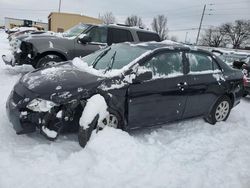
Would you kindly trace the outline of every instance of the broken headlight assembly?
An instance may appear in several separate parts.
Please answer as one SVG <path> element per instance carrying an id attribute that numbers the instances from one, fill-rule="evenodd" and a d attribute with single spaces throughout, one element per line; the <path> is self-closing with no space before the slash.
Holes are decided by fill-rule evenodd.
<path id="1" fill-rule="evenodd" d="M 35 99 L 33 99 L 26 107 L 31 110 L 35 112 L 48 112 L 52 108 L 56 106 L 60 106 L 55 103 L 51 101 L 46 100 L 38 98 Z"/>

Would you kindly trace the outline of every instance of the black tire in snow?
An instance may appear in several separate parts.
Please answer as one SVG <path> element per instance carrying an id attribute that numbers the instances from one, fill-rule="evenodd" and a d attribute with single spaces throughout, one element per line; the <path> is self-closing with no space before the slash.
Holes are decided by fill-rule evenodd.
<path id="1" fill-rule="evenodd" d="M 99 115 L 97 115 L 94 119 L 88 126 L 88 128 L 85 128 L 81 126 L 79 126 L 78 137 L 78 139 L 80 146 L 84 148 L 89 140 L 93 131 L 96 127 L 99 117 Z"/>
<path id="2" fill-rule="evenodd" d="M 232 102 L 229 97 L 225 95 L 225 96 L 220 97 L 214 105 L 211 111 L 208 115 L 208 116 L 204 118 L 206 122 L 207 122 L 213 125 L 217 123 L 215 122 L 218 122 L 218 118 L 216 118 L 216 116 L 219 117 L 218 116 L 217 112 L 220 107 L 221 104 L 222 106 L 222 103 L 228 104 L 229 105 L 228 110 L 228 112 L 222 117 L 221 117 L 220 121 L 226 121 L 231 111 L 232 106 Z"/>
<path id="3" fill-rule="evenodd" d="M 37 60 L 35 66 L 34 64 L 34 68 L 39 68 L 48 66 L 49 61 L 50 62 L 53 62 L 54 64 L 60 62 L 64 60 L 59 56 L 57 55 L 52 54 L 54 55 L 46 55 L 42 57 Z"/>

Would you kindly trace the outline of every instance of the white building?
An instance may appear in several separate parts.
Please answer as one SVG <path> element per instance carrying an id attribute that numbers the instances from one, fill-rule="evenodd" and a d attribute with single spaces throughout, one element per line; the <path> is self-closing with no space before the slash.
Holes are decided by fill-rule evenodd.
<path id="1" fill-rule="evenodd" d="M 35 26 L 43 28 L 44 30 L 48 30 L 48 24 L 43 22 L 29 20 L 21 19 L 13 18 L 5 17 L 4 20 L 5 24 L 5 28 L 8 29 L 10 29 L 14 27 L 18 27 L 22 26 L 29 27 Z"/>

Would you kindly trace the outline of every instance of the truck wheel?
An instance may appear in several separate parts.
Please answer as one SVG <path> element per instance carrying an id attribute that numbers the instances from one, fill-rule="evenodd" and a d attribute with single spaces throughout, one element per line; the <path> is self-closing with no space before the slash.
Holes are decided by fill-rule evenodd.
<path id="1" fill-rule="evenodd" d="M 48 66 L 53 65 L 54 65 L 59 62 L 64 61 L 63 58 L 60 57 L 60 56 L 52 54 L 53 55 L 46 55 L 37 60 L 36 65 L 35 63 L 34 68 L 39 68 Z"/>
<path id="2" fill-rule="evenodd" d="M 121 121 L 119 117 L 113 113 L 109 113 L 106 117 L 102 119 L 98 125 L 99 117 L 99 115 L 96 116 L 92 122 L 88 125 L 86 126 L 89 128 L 85 128 L 81 126 L 79 127 L 78 138 L 78 139 L 80 146 L 84 148 L 86 145 L 91 136 L 93 130 L 98 129 L 98 131 L 101 130 L 107 126 L 115 128 L 119 128 L 121 127 L 120 125 Z"/>
<path id="3" fill-rule="evenodd" d="M 227 96 L 221 96 L 223 97 L 219 98 L 213 107 L 211 111 L 207 117 L 204 120 L 213 125 L 217 122 L 226 121 L 230 113 L 232 106 L 232 104 L 230 98 Z"/>

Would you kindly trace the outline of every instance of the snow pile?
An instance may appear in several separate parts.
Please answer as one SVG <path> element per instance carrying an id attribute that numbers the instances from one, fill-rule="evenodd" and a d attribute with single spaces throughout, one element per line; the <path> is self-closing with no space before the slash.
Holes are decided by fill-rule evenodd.
<path id="1" fill-rule="evenodd" d="M 98 125 L 105 117 L 107 117 L 109 113 L 108 114 L 107 107 L 108 109 L 105 99 L 99 94 L 93 96 L 89 99 L 88 99 L 85 107 L 79 122 L 80 126 L 81 126 L 85 129 L 89 128 L 89 124 L 93 121 L 96 116 L 99 115 L 98 121 Z"/>
<path id="2" fill-rule="evenodd" d="M 75 57 L 77 58 L 74 58 L 72 62 L 74 66 L 83 71 L 97 76 L 104 76 L 104 73 L 99 70 L 94 69 L 92 66 L 90 66 L 80 58 L 79 57 Z"/>

